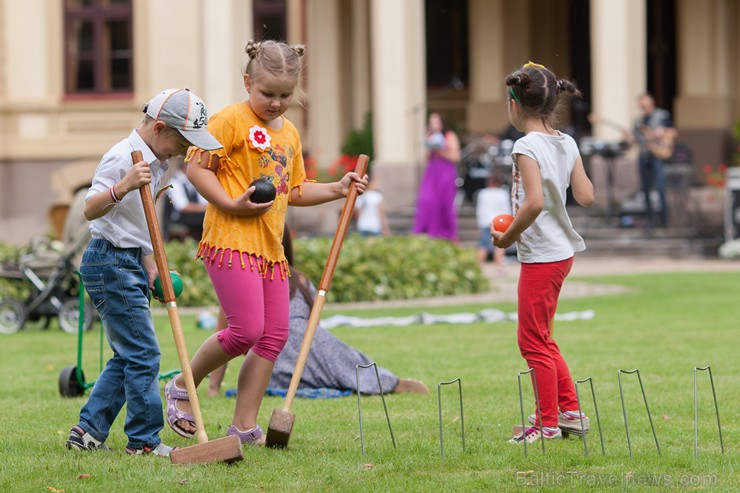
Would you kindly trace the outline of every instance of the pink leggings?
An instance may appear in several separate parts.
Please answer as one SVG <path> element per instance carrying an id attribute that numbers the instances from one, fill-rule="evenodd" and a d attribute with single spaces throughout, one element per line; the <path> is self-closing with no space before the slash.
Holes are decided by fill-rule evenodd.
<path id="1" fill-rule="evenodd" d="M 518 342 L 521 354 L 530 368 L 534 370 L 540 404 L 542 426 L 554 427 L 558 426 L 558 410 L 565 411 L 577 410 L 578 406 L 574 386 L 568 366 L 551 334 L 552 322 L 556 311 L 559 294 L 564 280 L 570 271 L 573 261 L 572 257 L 561 262 L 522 264 L 518 286 Z"/>
<path id="2" fill-rule="evenodd" d="M 206 269 L 210 277 L 220 304 L 226 315 L 227 328 L 218 333 L 218 339 L 223 350 L 232 357 L 247 353 L 250 349 L 257 355 L 274 362 L 285 345 L 289 334 L 289 281 L 280 262 L 269 266 L 265 278 L 257 267 L 259 260 L 252 255 L 251 262 L 248 254 L 242 253 L 245 269 L 236 260 L 231 267 L 224 264 L 219 268 L 219 262 L 204 261 Z M 224 258 L 230 258 L 230 250 L 226 249 Z"/>

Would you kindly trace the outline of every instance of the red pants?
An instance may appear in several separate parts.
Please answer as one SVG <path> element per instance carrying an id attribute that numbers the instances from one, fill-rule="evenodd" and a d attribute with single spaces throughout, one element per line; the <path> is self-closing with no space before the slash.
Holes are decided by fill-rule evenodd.
<path id="1" fill-rule="evenodd" d="M 562 284 L 573 264 L 573 257 L 559 262 L 521 264 L 521 270 L 518 286 L 518 343 L 521 354 L 528 364 L 534 371 L 540 404 L 540 413 L 543 426 L 554 427 L 558 426 L 558 410 L 578 410 L 577 398 L 574 385 L 567 365 L 551 335 L 552 325 Z"/>

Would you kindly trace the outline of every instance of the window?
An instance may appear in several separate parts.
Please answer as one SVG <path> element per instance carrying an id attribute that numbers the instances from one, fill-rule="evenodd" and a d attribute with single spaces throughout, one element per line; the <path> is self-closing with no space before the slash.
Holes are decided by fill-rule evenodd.
<path id="1" fill-rule="evenodd" d="M 133 92 L 133 64 L 132 11 L 131 0 L 65 0 L 65 92 L 69 95 L 107 95 Z"/>
<path id="2" fill-rule="evenodd" d="M 254 39 L 258 41 L 267 40 L 285 41 L 287 38 L 287 25 L 286 0 L 253 0 Z"/>

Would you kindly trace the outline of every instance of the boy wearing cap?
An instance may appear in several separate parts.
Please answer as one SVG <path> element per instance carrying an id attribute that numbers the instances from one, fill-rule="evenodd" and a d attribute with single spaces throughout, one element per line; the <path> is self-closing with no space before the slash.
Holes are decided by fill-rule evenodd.
<path id="1" fill-rule="evenodd" d="M 158 273 L 143 206 L 138 189 L 145 184 L 150 184 L 152 193 L 158 190 L 162 176 L 168 168 L 168 158 L 184 154 L 190 145 L 212 150 L 223 147 L 207 130 L 207 113 L 203 101 L 187 89 L 168 89 L 153 97 L 144 109 L 146 115 L 140 127 L 110 149 L 101 159 L 86 197 L 84 213 L 90 224 L 92 238 L 83 255 L 80 271 L 84 285 L 104 324 L 113 356 L 99 376 L 86 403 L 81 410 L 79 424 L 73 427 L 66 443 L 67 448 L 77 450 L 109 450 L 105 443 L 113 422 L 125 403 L 127 407 L 124 428 L 128 441 L 125 451 L 130 454 L 149 454 L 167 457 L 172 448 L 162 444 L 159 435 L 164 423 L 158 380 L 160 352 L 149 307 L 151 289 Z M 142 151 L 143 161 L 132 164 L 131 151 Z"/>

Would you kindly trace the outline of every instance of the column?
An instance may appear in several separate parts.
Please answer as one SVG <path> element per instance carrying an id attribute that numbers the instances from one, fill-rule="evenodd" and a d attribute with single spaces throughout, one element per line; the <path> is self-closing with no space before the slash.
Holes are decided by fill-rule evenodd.
<path id="1" fill-rule="evenodd" d="M 503 83 L 506 72 L 503 57 L 490 56 L 494 53 L 506 53 L 505 34 L 507 20 L 505 16 L 504 0 L 469 0 L 469 10 L 470 90 L 467 111 L 467 127 L 469 131 L 498 133 L 506 124 L 508 118 Z"/>
<path id="2" fill-rule="evenodd" d="M 341 80 L 342 67 L 340 62 L 341 58 L 340 5 L 338 0 L 314 0 L 307 3 L 307 35 L 306 72 L 308 83 L 308 129 L 304 129 L 302 137 L 304 148 L 309 149 L 323 167 L 338 158 L 344 135 L 342 124 L 340 98 L 342 93 Z"/>
<path id="3" fill-rule="evenodd" d="M 385 196 L 389 210 L 398 207 L 413 206 L 423 165 L 422 137 L 424 133 L 426 101 L 424 6 L 422 0 L 371 0 L 372 101 L 375 156 L 374 168 L 376 179 Z"/>
<path id="4" fill-rule="evenodd" d="M 305 42 L 307 49 L 304 59 L 304 67 L 302 77 L 306 84 L 303 88 L 306 92 L 307 111 L 304 115 L 297 107 L 291 108 L 286 116 L 296 124 L 300 132 L 304 153 L 309 152 L 319 167 L 325 169 L 339 157 L 342 144 L 348 130 L 343 124 L 343 115 L 346 111 L 344 93 L 347 68 L 342 64 L 342 6 L 340 0 L 304 0 L 300 3 L 292 2 L 289 6 L 289 32 L 298 36 L 303 30 L 303 25 L 296 26 L 296 13 L 304 9 L 305 39 L 294 39 L 290 42 Z M 289 207 L 286 221 L 288 227 L 301 233 L 332 235 L 335 231 L 343 201 L 334 201 L 311 207 Z"/>
<path id="5" fill-rule="evenodd" d="M 230 104 L 244 99 L 246 95 L 242 75 L 248 61 L 244 48 L 253 35 L 252 16 L 252 1 L 230 0 L 203 1 L 199 4 L 203 26 L 202 57 L 202 84 L 200 96 L 204 99 L 210 116 Z"/>
<path id="6" fill-rule="evenodd" d="M 591 0 L 592 80 L 592 99 L 593 111 L 603 120 L 609 121 L 619 126 L 628 128 L 638 113 L 637 100 L 638 95 L 646 91 L 646 7 L 645 0 L 629 0 L 616 2 L 611 0 Z M 613 126 L 597 125 L 594 129 L 594 135 L 607 140 L 620 140 L 621 132 Z"/>
<path id="7" fill-rule="evenodd" d="M 370 31 L 368 16 L 369 8 L 368 0 L 353 0 L 351 4 L 351 43 L 351 88 L 350 94 L 351 102 L 351 124 L 353 128 L 361 128 L 364 123 L 366 113 L 371 111 L 370 62 L 370 47 L 369 43 Z"/>

